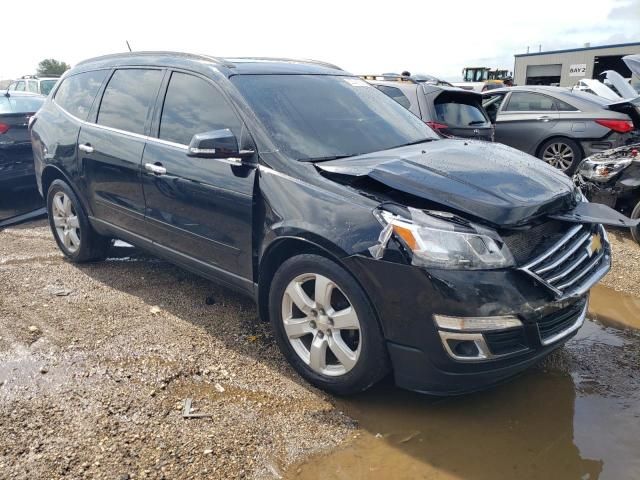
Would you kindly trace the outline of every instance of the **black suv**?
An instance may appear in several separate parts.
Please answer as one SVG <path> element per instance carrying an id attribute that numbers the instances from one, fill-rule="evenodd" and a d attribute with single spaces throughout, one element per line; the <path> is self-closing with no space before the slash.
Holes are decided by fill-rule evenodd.
<path id="1" fill-rule="evenodd" d="M 171 53 L 135 53 L 105 56 L 82 62 L 66 73 L 34 120 L 31 131 L 38 182 L 47 202 L 52 232 L 61 250 L 73 262 L 103 259 L 113 238 L 122 239 L 192 271 L 255 297 L 262 317 L 270 319 L 280 349 L 296 370 L 308 381 L 331 392 L 346 394 L 366 389 L 391 371 L 400 387 L 447 395 L 482 388 L 511 376 L 529 366 L 571 337 L 584 322 L 589 288 L 610 269 L 610 248 L 593 204 L 584 203 L 568 177 L 532 157 L 505 146 L 469 140 L 440 139 L 427 125 L 368 83 L 328 64 L 266 59 L 227 59 Z"/>

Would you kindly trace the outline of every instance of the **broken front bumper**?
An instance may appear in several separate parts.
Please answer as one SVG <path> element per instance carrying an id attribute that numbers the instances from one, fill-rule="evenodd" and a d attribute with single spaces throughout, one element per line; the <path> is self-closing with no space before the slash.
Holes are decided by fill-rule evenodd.
<path id="1" fill-rule="evenodd" d="M 560 297 L 550 289 L 524 271 L 515 269 L 465 271 L 428 269 L 358 256 L 346 258 L 345 263 L 363 285 L 379 315 L 398 386 L 426 393 L 442 395 L 460 394 L 485 388 L 515 375 L 541 359 L 574 335 L 582 324 L 587 310 L 588 287 L 579 293 Z M 505 317 L 520 319 L 521 326 L 487 331 L 466 332 L 440 328 L 434 320 L 435 316 L 455 317 L 459 319 Z M 470 344 L 461 342 L 472 341 L 476 349 Z"/>

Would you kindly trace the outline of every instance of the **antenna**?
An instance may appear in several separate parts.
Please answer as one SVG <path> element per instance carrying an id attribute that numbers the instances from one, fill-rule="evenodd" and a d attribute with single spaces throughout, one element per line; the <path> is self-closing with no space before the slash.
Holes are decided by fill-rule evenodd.
<path id="1" fill-rule="evenodd" d="M 126 44 L 128 48 L 129 52 L 132 52 L 132 50 L 128 41 L 129 40 L 125 40 Z"/>

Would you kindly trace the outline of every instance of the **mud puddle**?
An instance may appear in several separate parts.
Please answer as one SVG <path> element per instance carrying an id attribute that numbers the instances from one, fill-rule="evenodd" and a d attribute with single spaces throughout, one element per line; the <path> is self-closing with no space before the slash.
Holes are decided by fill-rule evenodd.
<path id="1" fill-rule="evenodd" d="M 531 369 L 522 376 L 492 390 L 462 397 L 440 399 L 402 391 L 388 384 L 378 387 L 355 398 L 338 400 L 338 406 L 359 422 L 360 432 L 348 445 L 288 469 L 286 479 L 414 479 L 607 479 L 640 479 L 640 373 L 638 369 L 640 357 L 640 333 L 610 328 L 588 320 L 577 336 L 538 367 Z M 613 297 L 612 291 L 600 291 L 610 302 L 625 307 Z"/>

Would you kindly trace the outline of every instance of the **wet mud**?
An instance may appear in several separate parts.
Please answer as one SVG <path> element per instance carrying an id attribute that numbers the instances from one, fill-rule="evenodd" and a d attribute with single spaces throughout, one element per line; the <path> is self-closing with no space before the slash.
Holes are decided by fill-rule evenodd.
<path id="1" fill-rule="evenodd" d="M 613 328 L 588 320 L 576 337 L 537 367 L 498 388 L 462 397 L 439 399 L 399 390 L 387 384 L 352 399 L 338 400 L 338 406 L 359 423 L 361 433 L 341 448 L 313 458 L 288 470 L 286 478 L 295 479 L 454 479 L 638 479 L 640 473 L 640 332 Z M 596 294 L 596 310 L 606 312 L 607 324 L 628 328 L 628 323 L 622 315 L 637 315 L 637 299 L 600 287 Z"/>

